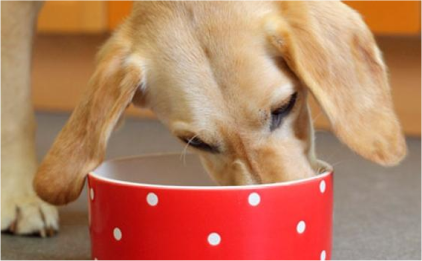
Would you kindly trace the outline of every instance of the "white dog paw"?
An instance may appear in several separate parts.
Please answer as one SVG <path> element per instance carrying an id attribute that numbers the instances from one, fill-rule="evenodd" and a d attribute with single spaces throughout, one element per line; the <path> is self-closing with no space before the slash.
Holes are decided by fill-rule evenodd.
<path id="1" fill-rule="evenodd" d="M 1 214 L 1 231 L 8 231 L 14 234 L 21 235 L 40 235 L 41 237 L 52 236 L 59 230 L 58 219 L 58 212 L 56 208 L 44 202 L 36 196 L 35 195 L 13 200 L 2 199 Z"/>

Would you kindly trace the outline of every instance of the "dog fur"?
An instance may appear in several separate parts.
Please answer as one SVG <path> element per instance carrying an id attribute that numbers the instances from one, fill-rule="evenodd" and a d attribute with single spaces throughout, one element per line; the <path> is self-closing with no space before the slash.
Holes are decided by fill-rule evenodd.
<path id="1" fill-rule="evenodd" d="M 32 185 L 32 181 L 38 166 L 35 151 L 35 122 L 30 93 L 30 82 L 31 48 L 34 24 L 38 11 L 41 6 L 41 2 L 1 2 L 2 28 L 1 27 L 2 45 L 1 52 L 2 56 L 1 79 L 1 116 L 2 120 L 1 131 L 1 229 L 10 231 L 16 234 L 30 234 L 35 232 L 43 236 L 51 234 L 58 229 L 58 214 L 56 208 L 42 201 L 36 194 Z"/>
<path id="2" fill-rule="evenodd" d="M 132 102 L 138 106 L 151 108 L 176 137 L 190 142 L 196 137 L 218 149 L 216 154 L 195 149 L 209 173 L 218 184 L 225 185 L 259 184 L 292 180 L 308 177 L 330 167 L 316 158 L 313 145 L 313 131 L 307 101 L 308 92 L 314 96 L 330 120 L 334 132 L 338 138 L 363 157 L 385 166 L 396 165 L 406 155 L 406 143 L 393 108 L 385 65 L 372 35 L 358 14 L 341 2 L 283 2 L 135 2 L 132 13 L 102 48 L 98 55 L 97 68 L 85 93 L 39 168 L 34 180 L 35 191 L 43 200 L 59 206 L 75 200 L 80 194 L 86 174 L 102 162 L 109 136 L 127 106 Z M 297 92 L 297 100 L 291 112 L 284 118 L 279 128 L 271 130 L 272 112 L 285 103 Z M 33 114 L 29 109 L 23 115 Z M 23 84 L 21 88 L 27 88 L 29 84 Z M 29 135 L 27 130 L 21 135 Z"/>

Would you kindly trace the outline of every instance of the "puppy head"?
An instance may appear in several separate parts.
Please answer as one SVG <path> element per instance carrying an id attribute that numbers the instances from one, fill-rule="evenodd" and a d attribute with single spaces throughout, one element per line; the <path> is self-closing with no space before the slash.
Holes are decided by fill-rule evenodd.
<path id="1" fill-rule="evenodd" d="M 313 175 L 318 167 L 313 154 L 311 125 L 306 101 L 307 91 L 290 71 L 283 61 L 269 57 L 264 45 L 239 47 L 244 40 L 236 39 L 231 49 L 226 45 L 226 53 L 220 45 L 214 49 L 209 48 L 202 61 L 191 65 L 179 59 L 178 63 L 190 71 L 200 67 L 203 73 L 186 75 L 181 78 L 179 73 L 167 76 L 177 91 L 157 104 L 166 104 L 161 108 L 156 108 L 157 115 L 169 128 L 175 136 L 191 149 L 199 154 L 205 167 L 214 179 L 221 185 L 255 184 L 289 180 Z M 158 101 L 164 98 L 160 91 L 153 100 Z M 151 88 L 150 97 L 160 88 Z M 164 82 L 157 80 L 160 86 L 165 86 Z M 189 79 L 189 85 L 184 84 L 185 79 Z"/>
<path id="2" fill-rule="evenodd" d="M 63 204 L 73 200 L 79 195 L 85 175 L 102 161 L 107 140 L 114 125 L 131 100 L 135 105 L 150 107 L 177 138 L 199 154 L 204 165 L 213 178 L 221 185 L 233 185 L 267 183 L 290 180 L 314 175 L 323 166 L 315 158 L 312 145 L 313 136 L 306 99 L 309 91 L 315 96 L 331 121 L 336 135 L 360 155 L 387 166 L 396 163 L 405 155 L 405 146 L 398 122 L 393 112 L 384 65 L 370 33 L 357 15 L 341 3 L 297 3 L 255 2 L 235 4 L 229 2 L 173 3 L 142 3 L 135 4 L 134 11 L 126 23 L 101 51 L 99 65 L 88 90 L 40 167 L 35 180 L 35 188 L 42 199 L 55 204 Z"/>
<path id="3" fill-rule="evenodd" d="M 331 122 L 335 134 L 352 149 L 363 157 L 383 165 L 393 165 L 398 163 L 406 154 L 406 145 L 396 116 L 393 109 L 385 66 L 372 35 L 358 14 L 340 2 L 289 2 L 233 5 L 225 3 L 224 9 L 232 15 L 228 18 L 210 9 L 205 14 L 195 13 L 188 20 L 195 25 L 184 27 L 186 31 L 178 31 L 179 41 L 174 37 L 158 42 L 156 46 L 162 44 L 154 55 L 160 61 L 167 61 L 166 68 L 174 68 L 165 73 L 158 72 L 159 64 L 152 70 L 151 101 L 158 102 L 154 110 L 176 136 L 199 154 L 206 168 L 218 183 L 223 185 L 265 183 L 290 180 L 310 176 L 326 167 L 314 157 L 313 137 L 306 100 L 308 91 L 315 96 Z M 213 17 L 206 21 L 197 19 L 195 14 L 199 17 Z"/>

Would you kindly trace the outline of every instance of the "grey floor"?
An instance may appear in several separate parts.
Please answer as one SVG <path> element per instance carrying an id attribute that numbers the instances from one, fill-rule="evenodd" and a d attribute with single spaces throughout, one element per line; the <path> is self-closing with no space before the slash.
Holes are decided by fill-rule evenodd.
<path id="1" fill-rule="evenodd" d="M 409 156 L 400 166 L 392 168 L 383 168 L 359 158 L 338 141 L 333 135 L 327 132 L 318 132 L 316 140 L 319 157 L 333 164 L 335 169 L 335 189 L 333 259 L 421 259 L 421 139 L 410 138 L 407 140 L 409 148 Z M 88 223 L 85 192 L 78 201 L 60 209 L 61 225 L 61 232 L 53 238 L 17 237 L 2 233 L 1 239 L 2 259 L 90 259 L 90 247 L 87 222 Z M 161 124 L 153 120 L 127 119 L 124 127 L 112 135 L 108 149 L 108 158 L 157 152 L 180 152 L 182 147 Z M 68 114 L 57 114 L 37 113 L 38 125 L 37 145 L 40 159 L 46 153 L 54 138 L 68 117 Z"/>

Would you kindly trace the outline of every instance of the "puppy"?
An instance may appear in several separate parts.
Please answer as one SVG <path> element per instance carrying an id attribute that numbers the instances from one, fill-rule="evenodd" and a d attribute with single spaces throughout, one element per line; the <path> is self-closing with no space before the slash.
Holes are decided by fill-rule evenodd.
<path id="1" fill-rule="evenodd" d="M 116 123 L 129 103 L 150 108 L 175 136 L 197 152 L 210 175 L 219 185 L 238 185 L 272 183 L 308 177 L 330 167 L 316 158 L 313 145 L 313 132 L 307 100 L 309 92 L 315 97 L 331 122 L 333 131 L 339 139 L 360 155 L 382 165 L 389 166 L 397 164 L 406 154 L 405 140 L 393 108 L 385 65 L 372 35 L 358 14 L 341 2 L 136 2 L 130 15 L 99 52 L 97 68 L 85 93 L 39 168 L 34 181 L 35 190 L 41 198 L 50 203 L 60 205 L 73 201 L 79 196 L 87 173 L 99 165 L 104 157 L 107 141 Z"/>
<path id="2" fill-rule="evenodd" d="M 86 174 L 101 163 L 111 130 L 130 101 L 139 106 L 149 106 L 175 136 L 198 152 L 204 165 L 216 182 L 222 185 L 257 184 L 291 180 L 315 175 L 319 167 L 312 147 L 312 131 L 306 99 L 308 89 L 314 95 L 329 118 L 338 137 L 356 152 L 369 159 L 384 165 L 396 164 L 405 154 L 405 143 L 393 109 L 384 64 L 372 36 L 358 14 L 339 2 L 197 2 L 140 2 L 135 4 L 132 14 L 99 53 L 98 66 L 89 88 L 41 165 L 35 180 L 36 191 L 43 199 L 54 204 L 64 204 L 76 199 L 80 192 Z"/>

